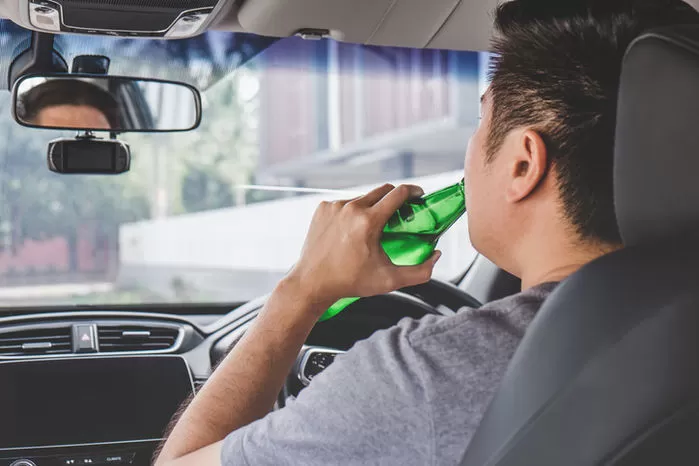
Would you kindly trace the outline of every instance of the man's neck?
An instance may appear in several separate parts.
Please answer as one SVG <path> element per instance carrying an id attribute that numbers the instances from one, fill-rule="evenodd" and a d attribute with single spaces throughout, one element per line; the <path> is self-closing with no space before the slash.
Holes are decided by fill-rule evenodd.
<path id="1" fill-rule="evenodd" d="M 521 274 L 522 290 L 547 282 L 559 282 L 566 278 L 588 263 L 604 255 L 620 248 L 621 246 L 580 243 L 569 245 L 561 245 L 557 247 L 546 246 L 544 252 L 524 263 Z"/>

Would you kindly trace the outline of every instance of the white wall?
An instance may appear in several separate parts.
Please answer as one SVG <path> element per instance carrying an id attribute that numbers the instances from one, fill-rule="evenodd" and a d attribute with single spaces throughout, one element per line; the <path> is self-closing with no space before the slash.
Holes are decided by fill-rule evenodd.
<path id="1" fill-rule="evenodd" d="M 226 269 L 274 272 L 286 272 L 298 258 L 310 221 L 317 205 L 323 200 L 341 199 L 352 197 L 349 193 L 316 194 L 237 207 L 123 225 L 120 231 L 120 263 L 125 266 L 163 266 L 177 268 Z M 439 247 L 444 253 L 439 265 L 439 277 L 454 277 L 469 264 L 475 253 L 469 244 L 465 217 L 441 241 Z M 458 171 L 411 180 L 429 192 L 456 182 L 462 177 L 462 173 Z M 363 186 L 355 189 L 364 192 L 375 186 Z"/>

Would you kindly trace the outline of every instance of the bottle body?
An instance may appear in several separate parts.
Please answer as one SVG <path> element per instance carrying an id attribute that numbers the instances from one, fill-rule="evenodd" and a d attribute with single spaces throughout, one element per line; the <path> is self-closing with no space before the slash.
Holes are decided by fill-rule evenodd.
<path id="1" fill-rule="evenodd" d="M 434 251 L 439 239 L 465 212 L 464 188 L 462 179 L 460 183 L 450 186 L 421 198 L 406 202 L 389 220 L 384 228 L 381 240 L 381 244 L 385 252 L 394 265 L 407 266 L 417 265 L 428 259 Z M 320 321 L 326 320 L 336 315 L 359 298 L 343 298 L 332 305 L 320 319 Z"/>
<path id="2" fill-rule="evenodd" d="M 437 243 L 438 237 L 430 234 L 384 232 L 381 240 L 381 244 L 387 255 L 395 265 L 402 266 L 416 265 L 425 261 L 434 251 Z"/>

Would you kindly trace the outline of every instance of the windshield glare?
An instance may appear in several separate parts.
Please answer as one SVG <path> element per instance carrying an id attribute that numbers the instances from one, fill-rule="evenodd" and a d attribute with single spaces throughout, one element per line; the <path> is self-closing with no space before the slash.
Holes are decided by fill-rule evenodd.
<path id="1" fill-rule="evenodd" d="M 479 99 L 488 57 L 475 53 L 358 46 L 330 41 L 276 40 L 218 32 L 183 41 L 138 41 L 138 45 L 111 38 L 61 37 L 60 46 L 65 59 L 84 53 L 109 55 L 112 61 L 111 74 L 181 79 L 202 89 L 203 119 L 199 129 L 187 133 L 126 134 L 119 137 L 130 144 L 133 158 L 130 172 L 117 176 L 57 175 L 46 168 L 46 146 L 53 139 L 75 134 L 21 127 L 11 119 L 9 91 L 0 96 L 0 134 L 5 144 L 0 149 L 0 307 L 177 303 L 238 303 L 269 292 L 297 259 L 313 212 L 320 201 L 352 197 L 387 181 L 418 183 L 428 192 L 461 180 L 465 145 L 477 122 Z M 475 257 L 464 217 L 439 243 L 444 254 L 436 269 L 436 278 L 453 279 L 465 271 Z M 2 21 L 0 35 L 4 44 L 19 43 L 26 33 Z M 167 101 L 168 108 L 176 113 L 177 105 Z"/>

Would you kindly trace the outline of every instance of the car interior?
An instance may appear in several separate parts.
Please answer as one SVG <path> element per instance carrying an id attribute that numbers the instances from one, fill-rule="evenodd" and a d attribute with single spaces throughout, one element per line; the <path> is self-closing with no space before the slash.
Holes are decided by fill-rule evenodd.
<path id="1" fill-rule="evenodd" d="M 342 198 L 388 180 L 417 182 L 431 189 L 458 181 L 484 83 L 494 0 L 368 1 L 324 0 L 0 0 L 0 71 L 6 79 L 0 132 L 7 145 L 0 162 L 0 466 L 148 465 L 179 405 L 198 390 L 255 319 L 273 286 L 294 263 L 314 207 L 320 200 Z M 699 426 L 699 325 L 694 312 L 699 259 L 693 242 L 699 209 L 693 154 L 699 142 L 693 123 L 699 109 L 699 28 L 686 26 L 656 30 L 635 40 L 625 55 L 617 118 L 614 183 L 617 218 L 626 248 L 588 264 L 566 280 L 547 299 L 520 346 L 473 440 L 464 447 L 463 465 L 622 465 L 699 464 L 692 435 Z M 334 318 L 315 324 L 274 407 L 280 410 L 339 354 L 403 318 L 450 314 L 519 292 L 521 283 L 468 245 L 467 225 L 461 222 L 439 242 L 447 259 L 429 283 L 359 300 Z M 72 105 L 72 121 L 46 119 L 44 109 Z M 394 100 L 380 100 L 391 88 Z"/>

